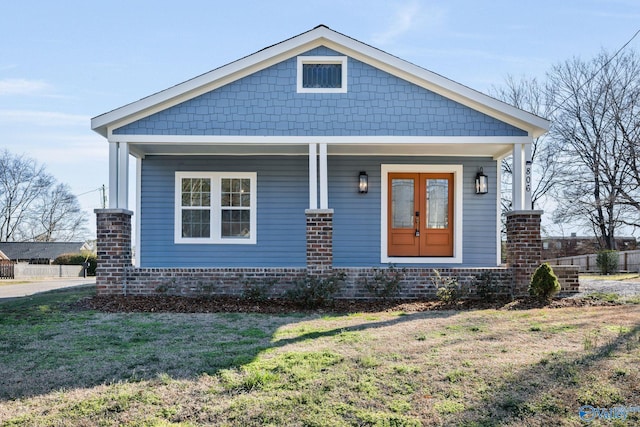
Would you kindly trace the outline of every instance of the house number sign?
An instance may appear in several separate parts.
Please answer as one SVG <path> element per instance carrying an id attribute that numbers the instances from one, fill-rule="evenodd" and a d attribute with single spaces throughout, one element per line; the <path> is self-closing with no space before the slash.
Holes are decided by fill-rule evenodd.
<path id="1" fill-rule="evenodd" d="M 526 161 L 525 174 L 525 190 L 527 193 L 531 192 L 531 166 L 532 162 L 530 161 Z"/>

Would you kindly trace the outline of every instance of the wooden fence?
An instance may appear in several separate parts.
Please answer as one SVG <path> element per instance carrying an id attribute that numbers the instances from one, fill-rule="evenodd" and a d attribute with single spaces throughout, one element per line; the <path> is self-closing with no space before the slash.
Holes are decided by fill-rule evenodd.
<path id="1" fill-rule="evenodd" d="M 6 260 L 0 260 L 0 279 L 13 279 L 14 277 L 14 263 L 10 261 Z"/>
<path id="2" fill-rule="evenodd" d="M 582 273 L 590 272 L 595 273 L 599 272 L 599 270 L 596 262 L 597 254 L 591 254 L 587 255 L 584 255 L 546 260 L 543 262 L 547 262 L 551 265 L 570 265 L 579 267 L 579 272 Z M 640 250 L 633 251 L 618 252 L 619 260 L 619 271 L 624 272 L 640 272 Z"/>

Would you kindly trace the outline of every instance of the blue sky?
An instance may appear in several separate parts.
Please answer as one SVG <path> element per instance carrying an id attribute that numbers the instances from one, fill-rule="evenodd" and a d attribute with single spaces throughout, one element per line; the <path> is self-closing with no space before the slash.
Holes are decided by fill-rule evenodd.
<path id="1" fill-rule="evenodd" d="M 591 58 L 601 50 L 616 51 L 640 28 L 640 1 L 634 0 L 387 0 L 326 0 L 322 2 L 236 0 L 231 2 L 195 0 L 169 1 L 155 0 L 74 1 L 23 0 L 3 2 L 0 14 L 0 146 L 18 154 L 24 153 L 38 160 L 61 182 L 69 184 L 84 208 L 91 213 L 90 228 L 95 229 L 93 211 L 101 202 L 98 187 L 108 184 L 108 151 L 106 141 L 90 130 L 90 118 L 169 87 L 322 24 L 356 39 L 483 92 L 503 82 L 506 75 L 540 77 L 555 64 L 575 56 Z M 640 51 L 639 36 L 628 47 Z"/>

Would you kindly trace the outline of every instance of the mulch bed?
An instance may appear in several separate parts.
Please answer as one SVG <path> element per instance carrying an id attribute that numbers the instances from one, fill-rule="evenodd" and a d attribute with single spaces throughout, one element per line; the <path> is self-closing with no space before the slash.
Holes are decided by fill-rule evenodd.
<path id="1" fill-rule="evenodd" d="M 555 299 L 549 302 L 528 298 L 490 302 L 471 300 L 466 300 L 455 303 L 445 303 L 433 300 L 423 301 L 357 300 L 337 300 L 320 308 L 309 309 L 283 299 L 273 299 L 262 301 L 252 301 L 235 297 L 196 297 L 158 296 L 93 296 L 81 300 L 75 305 L 78 310 L 94 310 L 111 313 L 124 312 L 206 313 L 266 313 L 270 314 L 305 313 L 342 313 L 398 311 L 410 313 L 438 310 L 466 310 L 485 309 L 522 310 L 538 308 L 554 308 L 619 305 L 615 303 L 587 298 L 565 298 Z"/>

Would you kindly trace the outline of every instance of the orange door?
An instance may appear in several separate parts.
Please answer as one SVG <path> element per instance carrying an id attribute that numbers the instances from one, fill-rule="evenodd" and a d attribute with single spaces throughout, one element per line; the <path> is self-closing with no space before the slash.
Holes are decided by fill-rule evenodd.
<path id="1" fill-rule="evenodd" d="M 431 257 L 441 257 L 453 256 L 453 173 L 436 174 L 426 173 L 390 173 L 388 181 L 388 255 L 408 257 L 414 256 Z"/>

